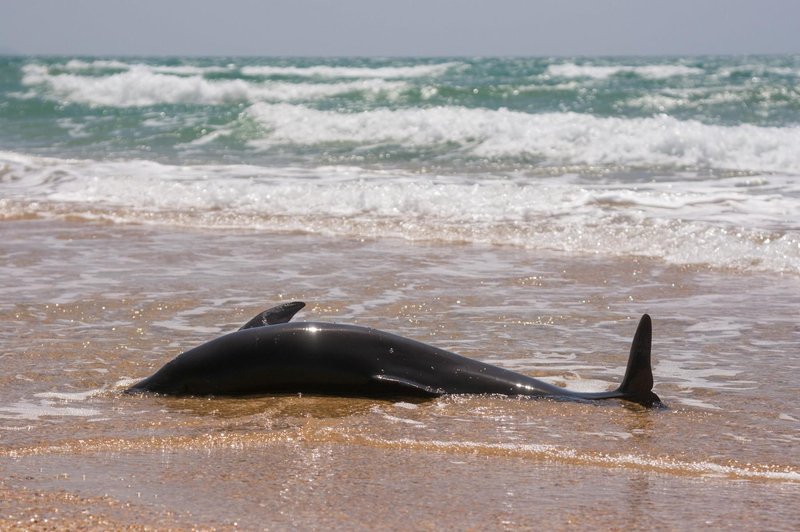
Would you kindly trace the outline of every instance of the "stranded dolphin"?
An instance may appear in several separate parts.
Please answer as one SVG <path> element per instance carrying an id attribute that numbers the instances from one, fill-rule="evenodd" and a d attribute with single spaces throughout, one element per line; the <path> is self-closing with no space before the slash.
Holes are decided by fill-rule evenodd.
<path id="1" fill-rule="evenodd" d="M 520 374 L 468 358 L 410 339 L 368 327 L 316 322 L 288 323 L 304 305 L 301 301 L 279 305 L 260 313 L 237 331 L 220 337 L 180 354 L 151 376 L 129 388 L 126 392 L 153 392 L 172 395 L 233 395 L 306 393 L 347 396 L 436 396 L 446 394 L 493 394 L 560 397 L 580 400 L 621 399 L 647 406 L 661 406 L 658 396 L 652 392 L 653 382 L 651 367 L 651 319 L 646 314 L 641 318 L 632 343 L 626 371 L 620 386 L 612 391 L 591 393 L 572 391 Z"/>

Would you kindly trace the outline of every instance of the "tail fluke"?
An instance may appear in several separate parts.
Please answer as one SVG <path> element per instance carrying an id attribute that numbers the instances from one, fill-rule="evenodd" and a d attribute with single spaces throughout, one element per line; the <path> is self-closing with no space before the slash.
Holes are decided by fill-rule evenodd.
<path id="1" fill-rule="evenodd" d="M 640 321 L 632 342 L 626 370 L 623 380 L 617 391 L 623 399 L 641 404 L 648 407 L 663 406 L 658 396 L 652 392 L 653 380 L 651 365 L 651 354 L 652 326 L 650 316 L 644 313 Z"/>

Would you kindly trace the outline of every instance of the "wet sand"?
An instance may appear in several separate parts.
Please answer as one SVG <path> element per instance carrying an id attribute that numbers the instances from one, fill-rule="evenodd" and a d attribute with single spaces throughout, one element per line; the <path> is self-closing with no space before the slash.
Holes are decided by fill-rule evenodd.
<path id="1" fill-rule="evenodd" d="M 794 530 L 800 523 L 798 368 L 800 281 L 797 277 L 667 266 L 646 260 L 563 255 L 513 248 L 383 240 L 345 240 L 306 235 L 183 230 L 81 221 L 9 220 L 0 222 L 0 467 L 0 527 L 43 529 L 173 528 L 318 529 L 503 529 L 560 528 L 693 529 L 700 526 Z M 656 391 L 671 408 L 653 411 L 617 402 L 592 404 L 493 397 L 448 397 L 422 402 L 313 397 L 203 398 L 128 397 L 119 394 L 125 386 L 149 374 L 183 350 L 239 326 L 268 305 L 297 298 L 310 304 L 296 319 L 347 321 L 378 327 L 573 388 L 593 391 L 611 387 L 621 378 L 636 320 L 643 311 L 653 315 Z"/>

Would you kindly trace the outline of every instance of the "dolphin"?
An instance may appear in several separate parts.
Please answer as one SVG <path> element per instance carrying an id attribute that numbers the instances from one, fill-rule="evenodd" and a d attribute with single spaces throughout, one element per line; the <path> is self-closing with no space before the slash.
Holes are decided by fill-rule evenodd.
<path id="1" fill-rule="evenodd" d="M 263 311 L 236 331 L 222 336 L 180 354 L 152 375 L 127 389 L 126 393 L 149 392 L 170 395 L 215 395 L 220 396 L 306 393 L 343 396 L 382 397 L 414 396 L 433 397 L 448 394 L 497 394 L 513 396 L 543 396 L 589 401 L 608 399 L 619 399 L 650 407 L 663 405 L 652 389 L 653 381 L 651 366 L 651 318 L 646 314 L 642 316 L 632 342 L 626 371 L 619 388 L 603 392 L 583 392 L 573 391 L 524 375 L 475 360 L 414 340 L 369 327 L 321 322 L 289 322 L 305 303 L 291 301 Z"/>

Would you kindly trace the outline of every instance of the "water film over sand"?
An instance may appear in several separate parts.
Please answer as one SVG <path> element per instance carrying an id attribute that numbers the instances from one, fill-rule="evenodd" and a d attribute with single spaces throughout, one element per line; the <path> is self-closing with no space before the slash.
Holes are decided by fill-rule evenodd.
<path id="1" fill-rule="evenodd" d="M 0 223 L 0 361 L 0 527 L 46 529 L 153 527 L 157 528 L 336 529 L 515 529 L 581 527 L 685 530 L 702 526 L 790 530 L 800 522 L 796 501 L 800 493 L 797 308 L 800 280 L 796 275 L 695 266 L 672 266 L 640 258 L 551 252 L 506 246 L 319 236 L 304 233 L 150 227 L 68 219 L 8 219 Z M 421 401 L 318 397 L 184 398 L 122 396 L 119 392 L 183 350 L 238 327 L 256 313 L 277 302 L 297 299 L 310 304 L 296 319 L 350 322 L 381 328 L 579 390 L 604 390 L 620 380 L 637 318 L 646 311 L 654 317 L 654 389 L 671 408 L 653 411 L 617 402 L 595 403 L 468 396 Z"/>

